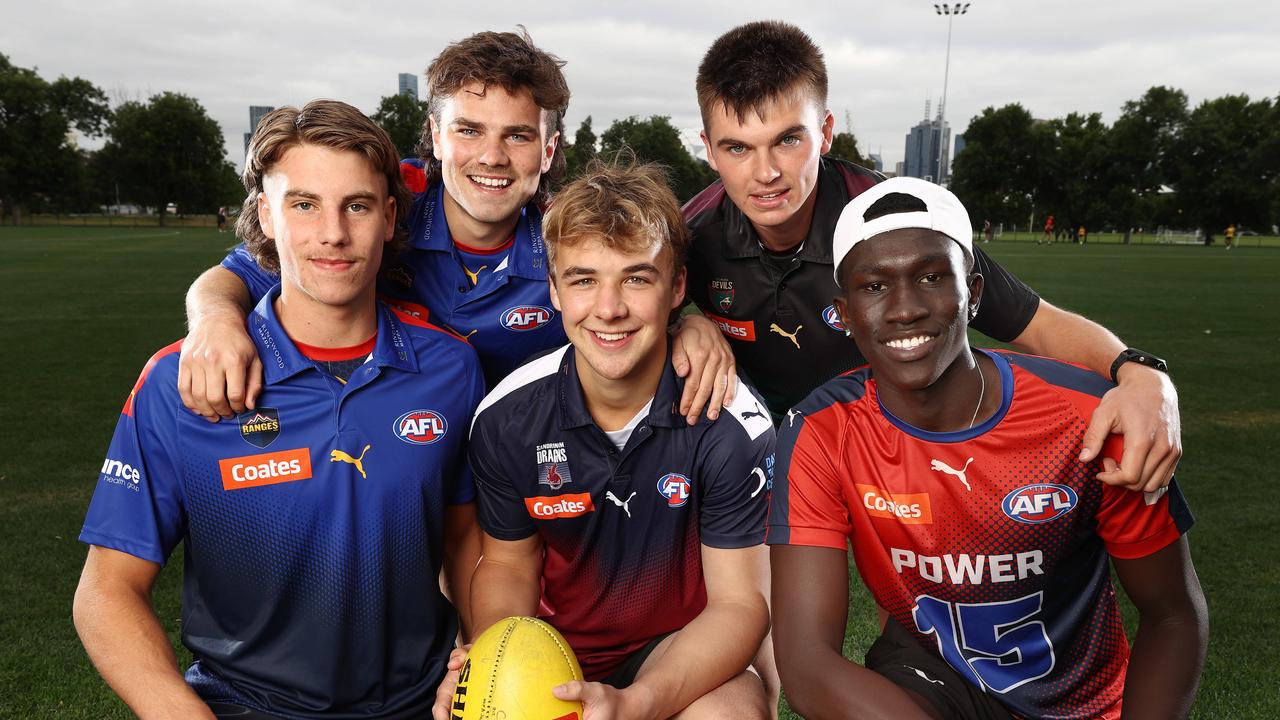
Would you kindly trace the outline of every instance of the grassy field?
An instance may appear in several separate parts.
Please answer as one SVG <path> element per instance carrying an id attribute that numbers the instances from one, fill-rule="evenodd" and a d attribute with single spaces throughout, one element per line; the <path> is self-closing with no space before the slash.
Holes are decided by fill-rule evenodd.
<path id="1" fill-rule="evenodd" d="M 5 594 L 0 617 L 0 718 L 116 718 L 129 716 L 87 661 L 70 622 L 70 602 L 86 549 L 75 539 L 121 404 L 149 354 L 183 334 L 181 296 L 192 277 L 216 261 L 233 239 L 212 230 L 103 227 L 2 228 L 0 235 L 0 344 L 31 359 L 5 363 L 6 397 L 0 403 L 0 564 Z M 1280 718 L 1280 563 L 1280 544 L 1274 512 L 1280 508 L 1280 486 L 1269 478 L 1269 459 L 1280 452 L 1280 324 L 1274 315 L 1280 304 L 1280 249 L 1183 246 L 1059 245 L 997 242 L 987 246 L 990 253 L 1055 303 L 1103 322 L 1131 344 L 1158 352 L 1168 359 L 1181 394 L 1185 456 L 1178 476 L 1198 521 L 1189 538 L 1209 604 L 1212 624 L 1210 654 L 1195 712 L 1197 718 Z M 156 594 L 159 617 L 176 639 L 181 553 L 162 575 Z M 859 660 L 874 632 L 872 616 L 861 593 L 851 621 L 849 655 Z"/>

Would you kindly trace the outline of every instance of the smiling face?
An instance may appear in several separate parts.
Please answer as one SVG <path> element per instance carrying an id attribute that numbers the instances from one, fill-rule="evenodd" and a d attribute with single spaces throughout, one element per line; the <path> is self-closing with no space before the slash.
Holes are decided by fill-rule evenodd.
<path id="1" fill-rule="evenodd" d="M 264 234 L 275 241 L 283 284 L 281 298 L 291 307 L 353 307 L 365 302 L 372 308 L 376 280 L 385 246 L 393 237 L 395 225 L 395 201 L 388 193 L 387 179 L 362 153 L 303 143 L 288 149 L 264 174 L 258 200 L 258 216 Z"/>
<path id="2" fill-rule="evenodd" d="M 764 106 L 759 113 L 750 110 L 741 118 L 721 101 L 706 111 L 706 127 L 701 137 L 707 148 L 709 164 L 720 174 L 727 193 L 736 206 L 746 214 L 768 245 L 773 236 L 786 238 L 782 247 L 770 247 L 776 250 L 787 249 L 803 241 L 809 229 L 821 155 L 830 149 L 834 120 L 831 112 L 822 110 L 810 92 L 798 91 L 781 95 Z"/>
<path id="3" fill-rule="evenodd" d="M 683 300 L 686 271 L 673 272 L 670 246 L 655 243 L 647 250 L 634 253 L 608 247 L 597 239 L 585 238 L 557 248 L 550 298 L 561 314 L 566 333 L 577 354 L 579 377 L 588 393 L 597 387 L 634 388 L 638 396 L 650 397 L 655 390 L 666 360 L 666 331 L 669 315 Z"/>
<path id="4" fill-rule="evenodd" d="M 536 193 L 542 174 L 549 170 L 559 138 L 558 132 L 546 137 L 544 111 L 536 104 L 529 90 L 521 89 L 513 95 L 500 86 L 469 83 L 442 101 L 439 118 L 431 118 L 433 154 L 442 164 L 442 177 L 445 187 L 445 208 L 451 232 L 464 241 L 486 240 L 495 237 L 501 242 L 509 235 L 522 208 Z"/>
<path id="5" fill-rule="evenodd" d="M 922 390 L 935 384 L 969 349 L 966 332 L 970 310 L 977 307 L 982 285 L 981 275 L 967 273 L 964 252 L 957 243 L 933 230 L 911 228 L 887 232 L 856 244 L 841 265 L 843 296 L 835 299 L 841 318 L 872 367 L 883 396 Z"/>

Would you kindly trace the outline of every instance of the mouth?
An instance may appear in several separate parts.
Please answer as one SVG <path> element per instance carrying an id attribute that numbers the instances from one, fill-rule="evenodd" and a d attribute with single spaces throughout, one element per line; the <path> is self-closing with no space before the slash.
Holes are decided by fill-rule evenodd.
<path id="1" fill-rule="evenodd" d="M 893 338 L 888 340 L 881 341 L 882 345 L 894 351 L 892 355 L 901 360 L 911 360 L 920 358 L 929 352 L 932 342 L 937 336 L 929 333 L 920 333 L 910 336 Z"/>
<path id="2" fill-rule="evenodd" d="M 594 339 L 596 343 L 605 347 L 617 347 L 623 345 L 636 331 L 618 331 L 614 332 L 594 331 L 588 331 Z"/>
<path id="3" fill-rule="evenodd" d="M 475 175 L 467 175 L 468 179 L 475 185 L 490 190 L 501 190 L 510 186 L 513 182 L 513 178 Z"/>
<path id="4" fill-rule="evenodd" d="M 751 193 L 750 198 L 755 205 L 764 208 L 769 208 L 778 206 L 785 202 L 789 196 L 789 188 L 784 188 L 766 193 Z"/>
<path id="5" fill-rule="evenodd" d="M 356 261 L 354 259 L 332 258 L 311 258 L 310 262 L 314 265 L 324 270 L 339 272 L 344 271 L 355 265 Z"/>

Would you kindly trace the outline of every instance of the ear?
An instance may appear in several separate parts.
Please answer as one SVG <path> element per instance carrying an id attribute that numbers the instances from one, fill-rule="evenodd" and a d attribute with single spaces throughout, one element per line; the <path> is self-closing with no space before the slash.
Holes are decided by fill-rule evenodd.
<path id="1" fill-rule="evenodd" d="M 972 321 L 977 314 L 981 299 L 982 292 L 984 285 L 984 277 L 979 273 L 975 271 L 970 273 L 968 280 L 969 297 L 968 304 L 968 320 Z"/>
<path id="2" fill-rule="evenodd" d="M 548 279 L 550 299 L 555 310 L 563 314 L 562 308 L 558 296 L 553 274 L 549 272 Z"/>
<path id="3" fill-rule="evenodd" d="M 393 196 L 389 196 L 384 211 L 384 218 L 386 222 L 386 230 L 384 239 L 384 243 L 388 243 L 393 239 L 396 229 L 396 198 Z"/>
<path id="4" fill-rule="evenodd" d="M 271 209 L 265 192 L 259 192 L 257 196 L 257 210 L 259 223 L 263 233 L 269 239 L 275 239 L 275 235 L 271 213 Z"/>
<path id="5" fill-rule="evenodd" d="M 544 147 L 544 153 L 541 164 L 541 169 L 540 174 L 544 174 L 548 172 L 551 166 L 560 137 L 559 131 L 555 131 L 551 136 L 546 143 Z"/>
<path id="6" fill-rule="evenodd" d="M 827 108 L 821 126 L 822 139 L 821 148 L 821 154 L 826 154 L 831 148 L 833 142 L 834 132 L 834 125 L 835 119 L 833 113 Z"/>
<path id="7" fill-rule="evenodd" d="M 683 304 L 685 295 L 687 278 L 687 268 L 681 268 L 676 274 L 673 280 L 673 296 L 671 309 L 674 310 Z"/>
<path id="8" fill-rule="evenodd" d="M 441 132 L 437 122 L 434 117 L 428 116 L 428 121 L 432 138 L 432 150 L 434 158 L 439 161 L 442 160 L 441 139 Z"/>
<path id="9" fill-rule="evenodd" d="M 706 150 L 706 158 L 709 166 L 718 173 L 717 161 L 711 143 L 704 128 L 700 133 L 700 138 Z"/>
<path id="10" fill-rule="evenodd" d="M 834 305 L 840 318 L 841 323 L 847 332 L 852 332 L 852 324 L 850 321 L 847 305 L 844 297 L 837 296 L 833 300 Z"/>

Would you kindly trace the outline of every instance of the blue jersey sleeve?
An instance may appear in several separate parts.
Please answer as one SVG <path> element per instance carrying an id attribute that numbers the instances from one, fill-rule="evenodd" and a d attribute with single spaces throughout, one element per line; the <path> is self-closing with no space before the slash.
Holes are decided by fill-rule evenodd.
<path id="1" fill-rule="evenodd" d="M 233 273 L 245 283 L 255 305 L 271 288 L 280 283 L 280 276 L 262 269 L 248 252 L 243 242 L 232 249 L 222 261 L 221 266 Z"/>
<path id="2" fill-rule="evenodd" d="M 527 510 L 523 498 L 517 491 L 503 458 L 512 453 L 503 451 L 510 445 L 510 438 L 505 440 L 499 436 L 498 419 L 502 409 L 491 407 L 477 418 L 471 436 L 468 455 L 475 483 L 478 521 L 482 529 L 494 538 L 511 541 L 527 538 L 537 532 L 534 522 Z"/>
<path id="3" fill-rule="evenodd" d="M 700 494 L 700 535 L 703 545 L 725 549 L 743 548 L 764 542 L 766 517 L 774 463 L 775 432 L 763 401 L 740 379 L 739 393 L 734 403 L 723 411 L 715 426 L 706 436 L 700 452 L 697 487 Z"/>
<path id="4" fill-rule="evenodd" d="M 455 480 L 446 490 L 446 503 L 452 505 L 465 504 L 476 500 L 476 492 L 474 478 L 470 463 L 466 461 L 465 452 L 458 457 L 457 470 L 453 474 Z M 485 394 L 485 381 L 478 362 L 473 360 L 470 364 L 473 369 L 470 373 L 470 385 L 467 403 L 466 426 L 470 426 L 476 409 Z"/>
<path id="5" fill-rule="evenodd" d="M 82 542 L 120 551 L 162 565 L 186 532 L 180 479 L 181 465 L 173 432 L 177 407 L 176 382 L 176 358 L 171 356 L 168 371 L 145 373 L 124 407 L 99 475 L 80 538 Z"/>

